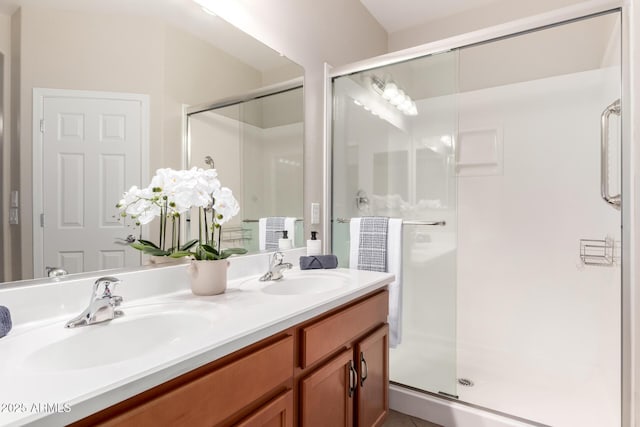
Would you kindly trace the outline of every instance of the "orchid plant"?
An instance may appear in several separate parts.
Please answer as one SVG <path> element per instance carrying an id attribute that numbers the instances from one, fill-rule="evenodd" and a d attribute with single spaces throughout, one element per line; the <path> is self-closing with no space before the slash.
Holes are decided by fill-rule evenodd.
<path id="1" fill-rule="evenodd" d="M 239 205 L 229 188 L 222 187 L 215 169 L 193 168 L 188 170 L 158 169 L 148 188 L 131 187 L 116 206 L 119 210 L 122 218 L 131 217 L 138 226 L 150 223 L 156 217 L 160 218 L 159 245 L 147 240 L 139 239 L 130 245 L 148 255 L 176 257 L 192 257 L 198 260 L 212 260 L 225 259 L 234 254 L 243 254 L 247 252 L 245 248 L 233 248 L 221 249 L 222 225 L 227 222 L 239 212 Z M 199 237 L 181 245 L 180 232 L 181 217 L 192 208 L 199 208 Z M 171 244 L 168 243 L 167 232 L 170 223 L 171 232 Z"/>

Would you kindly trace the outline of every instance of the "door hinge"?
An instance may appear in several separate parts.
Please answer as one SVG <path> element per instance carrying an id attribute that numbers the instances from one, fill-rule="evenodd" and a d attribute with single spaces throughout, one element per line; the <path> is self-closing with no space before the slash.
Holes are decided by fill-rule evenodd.
<path id="1" fill-rule="evenodd" d="M 44 227 L 44 213 L 41 213 L 40 216 L 40 226 L 43 227 Z"/>
<path id="2" fill-rule="evenodd" d="M 44 119 L 41 119 L 40 122 L 40 132 L 43 133 L 45 132 L 45 124 Z"/>

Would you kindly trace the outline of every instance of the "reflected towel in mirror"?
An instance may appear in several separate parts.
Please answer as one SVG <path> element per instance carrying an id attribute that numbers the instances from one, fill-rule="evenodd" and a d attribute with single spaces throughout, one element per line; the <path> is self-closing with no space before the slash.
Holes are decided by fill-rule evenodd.
<path id="1" fill-rule="evenodd" d="M 282 238 L 282 231 L 285 230 L 288 232 L 288 238 L 293 242 L 295 242 L 295 227 L 296 217 L 266 217 L 264 218 L 259 218 L 259 250 L 263 251 L 266 250 L 278 250 L 278 239 Z"/>

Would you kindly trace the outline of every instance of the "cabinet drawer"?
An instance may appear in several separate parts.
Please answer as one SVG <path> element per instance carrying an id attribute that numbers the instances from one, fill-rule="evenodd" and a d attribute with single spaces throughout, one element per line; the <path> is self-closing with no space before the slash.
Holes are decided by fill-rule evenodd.
<path id="1" fill-rule="evenodd" d="M 237 424 L 237 427 L 293 427 L 293 391 L 289 390 L 283 393 L 256 411 L 249 417 Z"/>
<path id="2" fill-rule="evenodd" d="M 200 426 L 212 426 L 234 414 L 291 378 L 293 374 L 293 338 L 288 336 L 270 345 L 220 368 L 195 380 L 170 391 L 131 410 L 114 417 L 102 425 L 106 426 L 177 425 Z"/>
<path id="3" fill-rule="evenodd" d="M 302 328 L 301 333 L 302 352 L 301 359 L 301 365 L 303 369 L 339 348 L 373 327 L 386 323 L 388 312 L 388 291 L 385 290 L 352 306 L 308 326 Z"/>

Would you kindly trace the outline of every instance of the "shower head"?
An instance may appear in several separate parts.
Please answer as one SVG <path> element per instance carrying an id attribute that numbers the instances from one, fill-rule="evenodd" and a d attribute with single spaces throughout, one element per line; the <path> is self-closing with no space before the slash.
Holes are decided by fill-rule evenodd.
<path id="1" fill-rule="evenodd" d="M 205 164 L 209 166 L 213 169 L 214 167 L 214 162 L 211 156 L 206 156 L 205 159 Z"/>

